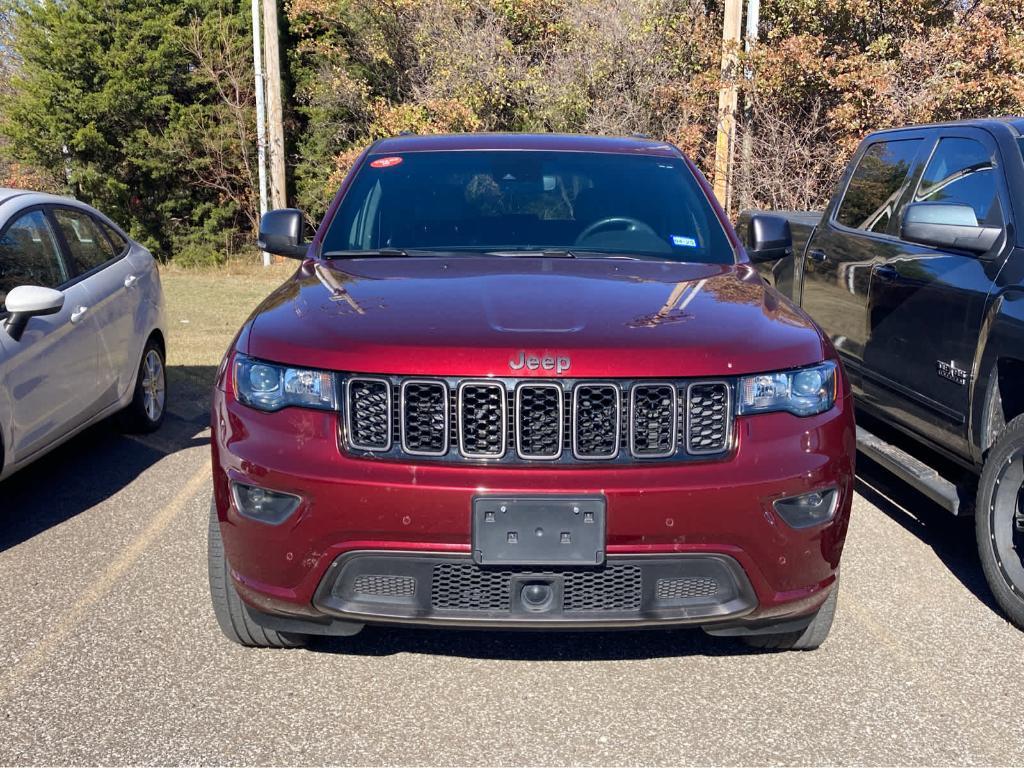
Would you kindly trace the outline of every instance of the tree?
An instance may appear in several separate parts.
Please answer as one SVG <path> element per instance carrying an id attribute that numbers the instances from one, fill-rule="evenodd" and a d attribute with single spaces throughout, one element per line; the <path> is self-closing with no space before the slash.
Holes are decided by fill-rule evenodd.
<path id="1" fill-rule="evenodd" d="M 216 58 L 217 43 L 211 43 L 207 20 L 239 17 L 239 5 L 221 0 L 190 0 L 156 3 L 145 0 L 46 0 L 7 6 L 13 20 L 13 47 L 21 62 L 7 94 L 0 93 L 0 134 L 7 139 L 6 156 L 60 177 L 69 192 L 100 207 L 164 258 L 194 241 L 206 221 L 215 220 L 217 230 L 238 225 L 230 194 L 196 180 L 211 163 L 210 144 L 187 134 L 190 128 L 216 133 L 238 119 L 224 102 L 221 62 L 200 59 L 205 52 Z M 252 77 L 251 69 L 232 73 L 239 80 Z M 246 101 L 244 87 L 229 98 Z"/>

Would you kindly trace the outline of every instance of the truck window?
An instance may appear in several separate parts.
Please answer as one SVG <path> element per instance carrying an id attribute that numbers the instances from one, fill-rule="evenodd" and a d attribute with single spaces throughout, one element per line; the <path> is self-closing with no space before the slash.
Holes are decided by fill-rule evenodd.
<path id="1" fill-rule="evenodd" d="M 857 165 L 836 215 L 836 221 L 844 226 L 874 232 L 884 232 L 892 216 L 902 188 L 922 143 L 922 139 L 907 139 L 905 140 L 881 141 L 870 145 Z"/>
<path id="2" fill-rule="evenodd" d="M 997 186 L 994 165 L 989 151 L 979 142 L 971 139 L 951 137 L 941 139 L 926 168 L 914 198 L 916 202 L 940 202 L 970 205 L 974 210 L 979 225 L 1002 226 L 1001 214 L 997 202 Z M 995 220 L 989 221 L 990 215 Z"/>

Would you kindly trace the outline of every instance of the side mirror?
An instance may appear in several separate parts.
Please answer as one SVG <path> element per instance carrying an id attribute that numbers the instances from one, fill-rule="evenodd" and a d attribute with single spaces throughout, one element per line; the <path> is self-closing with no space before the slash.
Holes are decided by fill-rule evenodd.
<path id="1" fill-rule="evenodd" d="M 5 324 L 5 330 L 12 339 L 16 341 L 20 339 L 31 317 L 55 314 L 63 308 L 64 296 L 60 291 L 48 288 L 36 286 L 19 286 L 12 289 L 7 295 L 5 301 L 5 308 L 8 314 Z"/>
<path id="2" fill-rule="evenodd" d="M 262 217 L 257 245 L 261 250 L 274 254 L 291 258 L 302 259 L 306 257 L 307 251 L 307 245 L 303 243 L 303 235 L 304 219 L 302 213 L 296 209 L 278 209 L 266 213 Z"/>
<path id="3" fill-rule="evenodd" d="M 753 214 L 749 220 L 747 242 L 747 252 L 750 259 L 755 263 L 776 261 L 792 255 L 793 249 L 792 236 L 789 221 L 783 217 L 767 214 Z"/>
<path id="4" fill-rule="evenodd" d="M 980 254 L 991 250 L 999 240 L 1003 232 L 1001 227 L 988 227 L 979 225 L 973 207 L 963 204 L 921 202 L 908 205 L 904 212 L 900 236 L 903 240 L 937 248 L 960 250 Z"/>

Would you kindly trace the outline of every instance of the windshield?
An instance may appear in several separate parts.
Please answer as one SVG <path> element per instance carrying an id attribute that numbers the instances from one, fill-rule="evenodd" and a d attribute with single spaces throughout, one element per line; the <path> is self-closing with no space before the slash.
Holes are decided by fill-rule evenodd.
<path id="1" fill-rule="evenodd" d="M 571 251 L 577 255 L 626 255 L 705 263 L 733 263 L 734 254 L 722 227 L 695 178 L 680 158 L 576 152 L 536 151 L 473 151 L 414 152 L 373 156 L 360 169 L 324 237 L 323 255 L 384 249 L 489 252 Z"/>

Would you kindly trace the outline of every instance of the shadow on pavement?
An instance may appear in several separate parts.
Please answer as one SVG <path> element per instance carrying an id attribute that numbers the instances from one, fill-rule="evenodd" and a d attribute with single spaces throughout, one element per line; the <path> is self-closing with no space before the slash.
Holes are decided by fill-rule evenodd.
<path id="1" fill-rule="evenodd" d="M 92 427 L 47 455 L 0 483 L 0 552 L 10 548 L 103 502 L 128 485 L 159 460 L 180 450 L 208 444 L 208 437 L 203 433 L 208 426 L 209 392 L 216 370 L 214 366 L 168 367 L 168 405 L 166 417 L 161 429 L 150 435 L 126 435 L 119 432 L 113 419 L 108 419 Z"/>
<path id="2" fill-rule="evenodd" d="M 995 612 L 1000 613 L 984 578 L 977 552 L 974 533 L 974 517 L 955 517 L 923 494 L 862 454 L 858 453 L 856 491 L 885 514 L 932 549 L 953 575 L 982 602 Z"/>
<path id="3" fill-rule="evenodd" d="M 735 638 L 710 637 L 698 629 L 553 632 L 396 628 L 368 626 L 357 635 L 347 638 L 315 638 L 309 647 L 312 651 L 347 655 L 380 656 L 408 653 L 493 660 L 526 661 L 601 661 L 638 660 L 692 656 L 730 656 L 766 653 L 749 647 Z"/>

